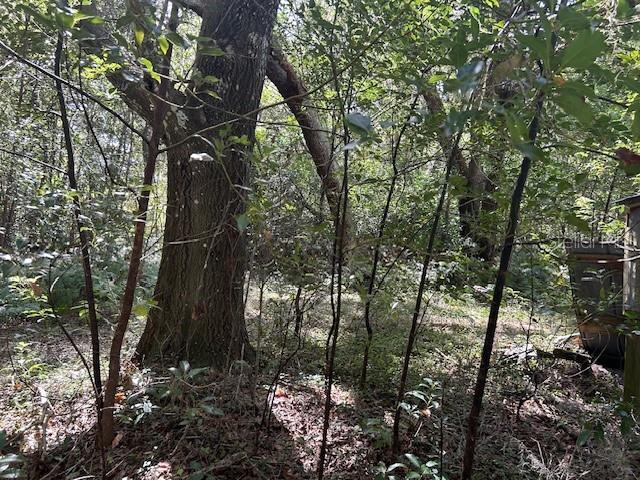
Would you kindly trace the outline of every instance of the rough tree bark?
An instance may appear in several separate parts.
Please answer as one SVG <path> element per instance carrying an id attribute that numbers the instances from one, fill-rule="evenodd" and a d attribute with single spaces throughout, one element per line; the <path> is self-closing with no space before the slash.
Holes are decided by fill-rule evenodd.
<path id="1" fill-rule="evenodd" d="M 167 159 L 167 204 L 163 253 L 154 297 L 158 306 L 152 310 L 136 352 L 139 361 L 187 359 L 192 363 L 222 368 L 235 359 L 252 359 L 253 351 L 248 342 L 244 320 L 242 288 L 246 263 L 246 241 L 237 224 L 237 218 L 245 213 L 250 155 L 253 149 L 256 115 L 264 81 L 271 34 L 279 0 L 205 0 L 196 2 L 174 1 L 179 5 L 198 8 L 203 19 L 199 36 L 208 38 L 225 53 L 221 56 L 212 56 L 198 50 L 193 71 L 201 78 L 212 76 L 219 80 L 206 88 L 218 95 L 216 99 L 204 91 L 184 94 L 172 88 L 167 94 L 171 102 L 185 107 L 168 109 L 164 140 Z M 109 79 L 121 92 L 128 105 L 147 120 L 151 119 L 154 83 L 124 51 L 124 68 L 109 74 Z M 86 28 L 93 32 L 96 40 L 86 43 L 86 50 L 106 49 L 117 44 L 104 26 L 87 24 Z M 88 13 L 96 13 L 94 4 L 82 8 Z"/>
<path id="2" fill-rule="evenodd" d="M 251 146 L 234 145 L 226 158 L 212 147 L 214 136 L 208 142 L 192 141 L 167 151 L 169 163 L 167 220 L 165 230 L 165 248 L 155 295 L 159 308 L 152 311 L 146 328 L 137 350 L 137 358 L 176 356 L 200 363 L 223 365 L 236 358 L 252 359 L 253 351 L 247 340 L 242 307 L 242 285 L 246 265 L 245 240 L 237 230 L 235 218 L 244 212 L 246 196 L 247 166 L 245 158 Z M 203 76 L 214 75 L 222 81 L 217 84 L 223 89 L 230 85 L 231 91 L 218 93 L 222 99 L 218 109 L 205 108 L 205 120 L 188 118 L 194 124 L 191 131 L 238 118 L 223 111 L 244 115 L 257 109 L 265 73 L 279 90 L 301 127 L 305 141 L 319 176 L 333 217 L 338 213 L 341 182 L 335 171 L 331 146 L 315 109 L 302 104 L 308 92 L 284 54 L 276 45 L 251 45 L 242 39 L 250 39 L 256 34 L 262 39 L 269 40 L 278 2 L 271 1 L 262 6 L 262 13 L 270 13 L 271 17 L 251 15 L 250 5 L 232 5 L 233 15 L 224 14 L 224 26 L 214 30 L 226 8 L 217 8 L 218 14 L 212 14 L 212 1 L 192 0 L 178 0 L 178 4 L 193 11 L 202 17 L 201 36 L 211 37 L 219 47 L 231 46 L 234 52 L 251 51 L 253 59 L 199 56 L 196 65 Z M 226 132 L 227 138 L 245 136 L 252 143 L 254 126 L 251 119 L 231 123 L 231 132 Z M 173 134 L 168 130 L 169 145 L 185 137 L 183 132 Z M 193 151 L 206 153 L 203 161 L 191 161 Z M 350 221 L 346 220 L 344 245 L 348 243 Z M 224 318 L 234 318 L 233 322 L 225 322 Z M 211 322 L 211 315 L 220 320 Z"/>
<path id="3" fill-rule="evenodd" d="M 139 359 L 171 357 L 222 368 L 235 359 L 252 360 L 254 353 L 248 341 L 244 319 L 243 286 L 246 264 L 246 241 L 236 219 L 245 213 L 249 175 L 249 158 L 254 143 L 255 119 L 264 81 L 270 38 L 279 0 L 265 0 L 258 5 L 252 0 L 203 2 L 200 36 L 210 38 L 227 54 L 223 56 L 196 55 L 195 69 L 202 77 L 215 76 L 218 80 L 214 88 L 220 100 L 213 101 L 206 92 L 187 99 L 187 108 L 176 114 L 177 125 L 167 125 L 168 194 L 163 254 L 154 297 L 159 307 L 152 310 L 137 350 Z M 172 148 L 190 133 L 220 124 L 225 126 L 203 134 L 204 139 L 193 139 Z"/>

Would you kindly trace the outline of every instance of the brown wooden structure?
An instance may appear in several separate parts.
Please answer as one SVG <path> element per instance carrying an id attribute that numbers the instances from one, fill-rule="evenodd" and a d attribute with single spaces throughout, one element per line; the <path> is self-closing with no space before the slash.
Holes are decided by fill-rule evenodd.
<path id="1" fill-rule="evenodd" d="M 617 202 L 625 207 L 627 213 L 624 246 L 624 278 L 623 303 L 626 320 L 625 339 L 624 376 L 624 401 L 633 406 L 637 416 L 640 411 L 640 320 L 640 261 L 640 193 L 623 199 Z"/>
<path id="2" fill-rule="evenodd" d="M 611 243 L 589 242 L 587 243 L 567 243 L 566 247 L 572 288 L 573 301 L 583 346 L 597 362 L 621 366 L 624 358 L 625 340 L 619 329 L 624 324 L 623 307 L 623 264 L 624 252 L 622 248 Z"/>

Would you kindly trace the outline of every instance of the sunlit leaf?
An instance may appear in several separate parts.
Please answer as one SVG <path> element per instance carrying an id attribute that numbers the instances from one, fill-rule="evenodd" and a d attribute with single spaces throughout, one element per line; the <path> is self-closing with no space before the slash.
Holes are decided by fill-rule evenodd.
<path id="1" fill-rule="evenodd" d="M 169 42 L 165 36 L 162 36 L 158 37 L 158 44 L 161 51 L 163 55 L 166 55 L 168 51 L 169 47 Z"/>
<path id="2" fill-rule="evenodd" d="M 145 33 L 143 28 L 137 25 L 136 25 L 134 29 L 134 34 L 135 42 L 138 47 L 140 47 L 143 41 L 144 41 Z"/>
<path id="3" fill-rule="evenodd" d="M 584 31 L 577 36 L 565 49 L 561 61 L 561 67 L 573 67 L 577 69 L 583 69 L 588 68 L 603 51 L 606 46 L 604 34 L 600 32 Z"/>

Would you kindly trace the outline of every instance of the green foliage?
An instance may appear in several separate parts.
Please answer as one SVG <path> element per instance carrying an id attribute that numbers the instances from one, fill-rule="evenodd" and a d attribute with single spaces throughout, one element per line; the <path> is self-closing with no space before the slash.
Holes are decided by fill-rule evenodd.
<path id="1" fill-rule="evenodd" d="M 347 160 L 352 237 L 342 288 L 358 304 L 348 311 L 350 325 L 361 325 L 361 305 L 370 299 L 374 326 L 369 380 L 372 385 L 395 385 L 406 336 L 405 327 L 416 288 L 446 160 L 456 139 L 460 140 L 424 299 L 446 298 L 446 313 L 430 303 L 428 312 L 450 315 L 471 305 L 480 309 L 489 301 L 512 190 L 523 155 L 533 160 L 505 302 L 566 313 L 571 298 L 563 255 L 565 238 L 621 238 L 625 225 L 613 201 L 639 189 L 640 177 L 622 175 L 614 154 L 617 148 L 640 149 L 640 50 L 636 12 L 623 0 L 614 12 L 601 2 L 528 2 L 525 11 L 508 1 L 343 0 L 282 2 L 276 37 L 309 92 L 297 106 L 302 114 L 317 115 L 319 132 L 333 154 L 330 162 L 338 179 Z M 79 190 L 68 191 L 53 86 L 22 63 L 6 58 L 0 80 L 5 97 L 0 123 L 6 133 L 0 141 L 0 319 L 28 322 L 86 316 L 85 288 L 73 211 L 76 198 L 81 203 L 84 227 L 90 235 L 96 298 L 101 324 L 119 311 L 139 190 L 152 193 L 148 238 L 133 315 L 141 321 L 157 306 L 152 294 L 163 242 L 167 194 L 167 165 L 162 156 L 154 187 L 141 184 L 144 143 L 98 105 L 69 88 L 69 108 L 78 163 Z M 327 297 L 334 244 L 334 219 L 297 122 L 272 85 L 267 81 L 258 118 L 257 147 L 240 167 L 252 173 L 237 182 L 238 172 L 228 172 L 241 201 L 247 200 L 246 212 L 230 215 L 226 226 L 206 225 L 204 237 L 226 235 L 229 226 L 249 248 L 238 257 L 249 264 L 251 287 L 267 285 L 279 298 L 267 298 L 258 316 L 247 309 L 269 367 L 281 353 L 305 343 L 289 336 L 294 294 L 300 286 L 310 302 Z M 110 80 L 121 74 L 124 85 L 143 81 L 146 95 L 161 81 L 161 57 L 173 48 L 171 122 L 180 122 L 203 102 L 219 108 L 227 85 L 193 67 L 193 60 L 224 63 L 232 53 L 197 33 L 199 19 L 183 10 L 178 31 L 169 31 L 155 2 L 103 2 L 104 16 L 87 15 L 77 6 L 46 0 L 27 0 L 0 5 L 0 37 L 22 56 L 50 71 L 58 31 L 65 37 L 64 76 L 143 130 L 146 122 L 129 111 Z M 160 406 L 176 412 L 183 426 L 225 414 L 212 397 L 197 401 L 192 387 L 208 373 L 181 361 L 163 386 L 125 394 L 119 418 L 134 425 L 144 421 Z M 413 422 L 439 406 L 440 384 L 427 378 L 407 394 L 400 407 Z M 378 478 L 442 478 L 438 463 L 406 454 L 397 464 L 380 466 Z M 365 338 L 361 329 L 340 344 L 336 374 L 342 379 L 353 379 L 359 367 Z M 212 156 L 201 154 L 204 173 L 230 149 L 250 144 L 249 135 L 231 137 L 227 127 L 205 136 Z M 425 326 L 416 349 L 444 344 L 453 353 L 461 335 L 476 338 L 480 333 L 470 326 L 452 333 Z M 14 349 L 21 375 L 41 378 L 48 369 L 26 342 Z M 378 449 L 389 445 L 389 431 L 385 421 L 368 418 L 362 427 Z M 113 46 L 80 53 L 96 24 L 113 31 Z M 607 433 L 598 419 L 588 419 L 577 443 L 585 444 Z M 380 220 L 392 180 L 395 187 L 384 232 L 380 234 Z M 540 99 L 542 103 L 535 146 L 529 141 L 531 122 Z M 380 254 L 373 294 L 367 293 L 374 249 Z M 430 352 L 409 374 L 412 382 L 435 360 Z M 631 412 L 619 409 L 619 421 L 628 429 Z M 20 462 L 0 462 L 0 477 Z M 316 370 L 322 353 L 317 353 L 304 367 Z M 301 335 L 317 330 L 318 326 L 308 321 Z M 212 259 L 210 268 L 231 268 Z M 429 103 L 427 93 L 433 93 L 440 105 Z M 342 138 L 345 125 L 353 138 Z"/>
<path id="2" fill-rule="evenodd" d="M 562 55 L 560 66 L 561 68 L 568 67 L 572 67 L 578 69 L 585 69 L 592 65 L 596 58 L 602 54 L 606 46 L 604 33 L 598 31 L 594 32 L 587 29 L 579 34 L 565 49 Z"/>
<path id="3" fill-rule="evenodd" d="M 439 474 L 439 462 L 435 460 L 429 460 L 424 462 L 418 457 L 412 454 L 408 453 L 402 456 L 399 462 L 393 464 L 388 467 L 381 462 L 376 468 L 375 480 L 397 480 L 401 478 L 416 480 L 422 479 L 437 480 L 446 480 L 446 477 Z M 401 476 L 397 475 L 401 472 Z"/>
<path id="4" fill-rule="evenodd" d="M 26 461 L 22 456 L 15 454 L 0 454 L 0 479 L 12 479 L 25 478 L 22 469 L 22 464 Z M 6 438 L 6 432 L 0 430 L 0 433 L 5 435 L 0 435 L 0 453 L 2 448 L 2 437 Z"/>
<path id="5" fill-rule="evenodd" d="M 392 435 L 390 427 L 382 419 L 374 418 L 368 418 L 364 420 L 362 427 L 364 433 L 372 438 L 374 447 L 378 449 L 382 449 L 390 447 L 392 443 Z"/>
<path id="6" fill-rule="evenodd" d="M 14 368 L 17 368 L 20 375 L 24 378 L 35 378 L 45 376 L 49 368 L 49 367 L 32 349 L 29 342 L 21 341 L 15 345 L 14 350 L 15 359 L 14 364 Z"/>
<path id="7" fill-rule="evenodd" d="M 421 416 L 431 416 L 431 410 L 440 408 L 440 404 L 439 400 L 441 392 L 441 387 L 439 382 L 429 378 L 423 378 L 421 383 L 413 389 L 405 393 L 405 400 L 399 404 L 399 408 L 409 415 L 417 419 Z"/>

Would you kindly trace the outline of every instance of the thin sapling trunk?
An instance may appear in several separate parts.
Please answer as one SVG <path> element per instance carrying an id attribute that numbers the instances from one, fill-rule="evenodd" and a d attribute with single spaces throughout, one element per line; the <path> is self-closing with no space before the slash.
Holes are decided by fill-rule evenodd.
<path id="1" fill-rule="evenodd" d="M 397 160 L 403 136 L 409 124 L 410 118 L 417 102 L 417 96 L 411 107 L 411 111 L 408 118 L 402 126 L 397 139 L 393 146 L 391 158 L 393 172 L 381 218 L 374 248 L 374 256 L 370 273 L 364 312 L 364 322 L 367 334 L 363 356 L 363 360 L 361 372 L 360 383 L 361 388 L 365 388 L 369 359 L 370 348 L 373 338 L 373 329 L 370 316 L 371 304 L 373 298 L 376 281 L 377 271 L 379 263 L 381 246 L 387 222 L 389 212 L 399 173 L 397 166 Z"/>
<path id="2" fill-rule="evenodd" d="M 143 185 L 138 200 L 138 207 L 134 222 L 135 228 L 132 248 L 127 278 L 123 295 L 120 314 L 117 321 L 110 350 L 108 379 L 106 383 L 103 416 L 103 440 L 105 445 L 109 445 L 112 441 L 114 436 L 114 417 L 115 395 L 119 381 L 122 346 L 132 311 L 143 252 L 145 230 L 149 205 L 151 189 L 153 183 L 160 142 L 164 133 L 164 120 L 168 105 L 165 101 L 169 86 L 169 68 L 172 52 L 172 47 L 170 43 L 160 68 L 162 76 L 156 97 L 154 97 L 153 116 L 151 124 L 151 135 L 148 148 L 143 178 Z M 172 28 L 177 20 L 177 9 L 173 6 L 170 23 Z"/>
<path id="3" fill-rule="evenodd" d="M 429 234 L 427 249 L 424 257 L 420 280 L 409 334 L 407 340 L 401 376 L 398 388 L 394 417 L 392 441 L 392 448 L 395 453 L 398 453 L 400 449 L 400 440 L 399 436 L 400 428 L 401 404 L 405 394 L 409 366 L 420 318 L 420 314 L 422 307 L 422 301 L 426 285 L 428 269 L 432 259 L 440 218 L 442 214 L 447 194 L 449 180 L 451 175 L 455 154 L 461 138 L 463 130 L 461 128 L 455 138 L 453 145 L 447 153 L 447 159 L 443 183 Z"/>
<path id="4" fill-rule="evenodd" d="M 91 338 L 93 382 L 95 389 L 96 406 L 97 410 L 98 428 L 100 428 L 103 408 L 101 371 L 100 364 L 100 347 L 96 306 L 91 262 L 89 228 L 83 220 L 76 173 L 75 158 L 70 126 L 61 76 L 61 64 L 64 41 L 63 32 L 59 32 L 55 53 L 54 64 L 54 69 L 56 77 L 55 83 L 60 112 L 67 159 L 67 175 L 71 194 L 73 198 L 73 213 L 80 243 L 84 276 L 85 298 L 87 302 L 88 319 Z"/>
<path id="5" fill-rule="evenodd" d="M 471 480 L 475 447 L 477 441 L 480 416 L 497 326 L 498 317 L 511 258 L 520 216 L 520 207 L 532 159 L 530 155 L 525 155 L 522 161 L 519 174 L 511 197 L 509 219 L 501 254 L 499 267 L 495 283 L 485 337 L 481 357 L 481 361 L 477 376 L 472 405 L 468 418 L 463 463 L 462 480 Z M 528 137 L 530 144 L 534 146 L 539 128 L 539 123 L 543 102 L 543 95 L 539 93 L 536 100 L 536 111 L 528 129 Z"/>

